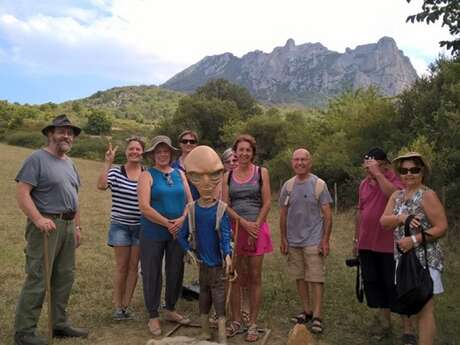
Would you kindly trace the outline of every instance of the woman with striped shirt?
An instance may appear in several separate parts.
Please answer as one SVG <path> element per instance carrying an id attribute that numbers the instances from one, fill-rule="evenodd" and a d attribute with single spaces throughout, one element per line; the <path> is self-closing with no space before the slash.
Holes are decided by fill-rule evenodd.
<path id="1" fill-rule="evenodd" d="M 104 166 L 99 177 L 97 187 L 101 190 L 111 189 L 112 195 L 111 223 L 109 230 L 107 244 L 114 248 L 116 267 L 114 282 L 114 296 L 115 310 L 113 316 L 115 320 L 127 320 L 132 318 L 128 308 L 137 283 L 139 254 L 140 213 L 137 194 L 137 188 L 138 180 L 143 168 L 141 163 L 145 145 L 142 139 L 133 136 L 127 139 L 125 154 L 127 161 L 125 165 L 112 167 L 116 152 L 118 147 L 112 148 L 111 142 L 106 153 Z"/>

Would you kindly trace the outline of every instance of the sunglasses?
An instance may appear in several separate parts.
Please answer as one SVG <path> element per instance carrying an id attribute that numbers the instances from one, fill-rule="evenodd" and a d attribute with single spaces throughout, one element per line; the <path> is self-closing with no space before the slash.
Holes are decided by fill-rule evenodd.
<path id="1" fill-rule="evenodd" d="M 406 175 L 410 172 L 412 174 L 419 174 L 421 172 L 422 168 L 420 167 L 413 167 L 411 168 L 399 168 L 399 173 L 402 175 Z"/>
<path id="2" fill-rule="evenodd" d="M 182 139 L 180 142 L 180 143 L 185 144 L 190 144 L 192 145 L 197 144 L 197 141 L 194 139 Z"/>
<path id="3" fill-rule="evenodd" d="M 165 180 L 167 185 L 170 186 L 174 183 L 173 182 L 172 177 L 170 173 L 164 173 L 163 176 Z"/>

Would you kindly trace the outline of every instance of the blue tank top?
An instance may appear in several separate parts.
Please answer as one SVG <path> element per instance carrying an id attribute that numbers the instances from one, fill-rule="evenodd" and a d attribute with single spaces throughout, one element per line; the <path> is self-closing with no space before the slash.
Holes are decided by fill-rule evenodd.
<path id="1" fill-rule="evenodd" d="M 166 174 L 151 166 L 148 170 L 152 177 L 153 181 L 151 189 L 151 199 L 150 204 L 152 208 L 168 219 L 174 219 L 182 216 L 186 203 L 186 195 L 181 175 L 179 171 L 175 169 L 171 172 Z M 142 215 L 141 218 L 141 223 L 144 235 L 146 237 L 153 240 L 166 241 L 172 239 L 172 235 L 168 232 L 167 228 L 159 224 L 150 221 Z"/>

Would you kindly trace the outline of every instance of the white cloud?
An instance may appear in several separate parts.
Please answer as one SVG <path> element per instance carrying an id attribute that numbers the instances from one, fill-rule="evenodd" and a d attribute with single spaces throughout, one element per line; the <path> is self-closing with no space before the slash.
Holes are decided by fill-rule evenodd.
<path id="1" fill-rule="evenodd" d="M 256 49 L 269 52 L 276 46 L 283 45 L 288 38 L 294 38 L 297 44 L 309 42 L 320 42 L 331 50 L 343 51 L 348 47 L 375 42 L 383 36 L 391 36 L 410 58 L 418 72 L 425 70 L 427 63 L 435 59 L 439 51 L 438 41 L 448 37 L 447 30 L 436 25 L 414 24 L 404 23 L 407 15 L 415 13 L 421 8 L 421 1 L 414 1 L 409 4 L 401 0 L 382 0 L 326 1 L 294 0 L 277 1 L 273 0 L 235 0 L 231 1 L 203 0 L 190 1 L 172 0 L 89 0 L 79 7 L 77 1 L 69 1 L 66 8 L 48 10 L 52 7 L 42 2 L 38 13 L 23 17 L 16 13 L 0 16 L 0 45 L 14 63 L 23 65 L 30 73 L 103 75 L 132 83 L 156 83 L 164 81 L 185 67 L 208 55 L 231 52 L 239 56 Z"/>

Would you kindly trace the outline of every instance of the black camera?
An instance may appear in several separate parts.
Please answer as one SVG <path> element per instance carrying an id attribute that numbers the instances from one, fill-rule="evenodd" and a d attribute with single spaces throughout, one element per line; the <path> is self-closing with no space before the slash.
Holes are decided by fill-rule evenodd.
<path id="1" fill-rule="evenodd" d="M 360 262 L 359 257 L 353 257 L 351 258 L 347 258 L 345 261 L 346 266 L 349 267 L 356 267 L 360 265 Z"/>

